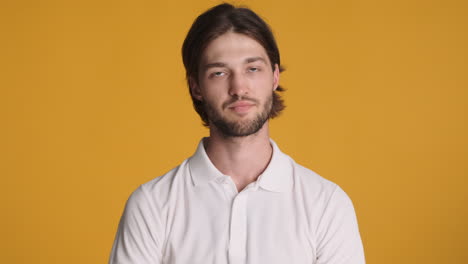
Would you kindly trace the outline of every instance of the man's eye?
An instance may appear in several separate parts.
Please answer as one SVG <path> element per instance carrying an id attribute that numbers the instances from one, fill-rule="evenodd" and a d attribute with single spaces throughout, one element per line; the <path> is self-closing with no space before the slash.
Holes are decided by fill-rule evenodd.
<path id="1" fill-rule="evenodd" d="M 213 72 L 211 75 L 211 76 L 216 77 L 220 77 L 225 75 L 225 73 L 223 72 Z"/>
<path id="2" fill-rule="evenodd" d="M 259 71 L 259 68 L 255 67 L 250 67 L 249 70 L 251 72 L 255 72 Z"/>

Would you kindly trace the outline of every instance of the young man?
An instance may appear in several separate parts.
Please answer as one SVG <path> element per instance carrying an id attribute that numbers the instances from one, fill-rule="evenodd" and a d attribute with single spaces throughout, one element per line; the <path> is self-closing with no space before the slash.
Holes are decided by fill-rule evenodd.
<path id="1" fill-rule="evenodd" d="M 349 198 L 338 186 L 296 163 L 281 151 L 269 137 L 268 119 L 278 115 L 284 107 L 279 95 L 280 59 L 279 52 L 273 36 L 267 24 L 252 11 L 245 8 L 236 8 L 228 4 L 221 4 L 207 11 L 197 18 L 186 37 L 182 51 L 190 93 L 196 110 L 210 131 L 209 137 L 202 139 L 194 155 L 166 174 L 140 186 L 130 197 L 120 223 L 111 254 L 110 263 L 221 264 L 284 264 L 339 263 L 360 264 L 365 262 L 362 245 L 353 206 Z"/>

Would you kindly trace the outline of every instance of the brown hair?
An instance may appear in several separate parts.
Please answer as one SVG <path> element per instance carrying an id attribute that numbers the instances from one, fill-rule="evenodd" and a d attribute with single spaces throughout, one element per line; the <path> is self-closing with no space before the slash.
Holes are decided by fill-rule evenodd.
<path id="1" fill-rule="evenodd" d="M 230 4 L 223 3 L 208 10 L 199 16 L 192 25 L 184 41 L 182 48 L 182 54 L 189 90 L 195 110 L 200 116 L 205 126 L 208 126 L 209 120 L 204 108 L 203 102 L 193 97 L 190 87 L 190 77 L 198 84 L 198 73 L 200 61 L 204 50 L 211 41 L 229 31 L 246 35 L 260 43 L 266 51 L 272 66 L 273 71 L 276 63 L 281 71 L 285 70 L 281 67 L 280 60 L 280 54 L 273 34 L 266 22 L 250 9 L 241 7 L 237 8 Z M 284 102 L 279 93 L 285 90 L 279 85 L 273 93 L 273 99 L 272 108 L 269 117 L 272 118 L 278 116 L 285 107 Z"/>

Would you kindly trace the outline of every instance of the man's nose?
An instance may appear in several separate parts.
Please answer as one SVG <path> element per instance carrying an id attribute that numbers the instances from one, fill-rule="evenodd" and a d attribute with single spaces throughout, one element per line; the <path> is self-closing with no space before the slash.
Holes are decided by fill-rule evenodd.
<path id="1" fill-rule="evenodd" d="M 249 83 L 244 74 L 240 73 L 236 73 L 231 75 L 230 85 L 229 92 L 230 95 L 233 96 L 241 97 L 249 93 Z"/>

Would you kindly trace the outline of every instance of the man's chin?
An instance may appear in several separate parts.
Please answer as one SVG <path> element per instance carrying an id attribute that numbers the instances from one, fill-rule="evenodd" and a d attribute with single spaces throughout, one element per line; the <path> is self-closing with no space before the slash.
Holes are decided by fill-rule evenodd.
<path id="1" fill-rule="evenodd" d="M 258 132 L 262 128 L 266 121 L 260 120 L 252 120 L 242 120 L 234 122 L 229 122 L 226 120 L 214 122 L 214 124 L 219 132 L 226 137 L 244 137 L 252 135 Z"/>
<path id="2" fill-rule="evenodd" d="M 260 113 L 251 109 L 252 110 L 240 113 L 239 111 L 223 111 L 218 113 L 222 113 L 222 115 L 217 115 L 216 116 L 217 112 L 207 106 L 206 112 L 211 114 L 209 123 L 213 125 L 219 133 L 226 137 L 244 137 L 252 135 L 258 132 L 263 126 L 269 118 L 268 113 L 272 110 L 268 111 L 264 110 L 264 111 Z"/>
<path id="3" fill-rule="evenodd" d="M 240 112 L 232 111 L 225 115 L 224 119 L 228 120 L 232 122 L 235 122 L 239 120 L 249 119 L 253 119 L 259 114 L 252 111 Z"/>

